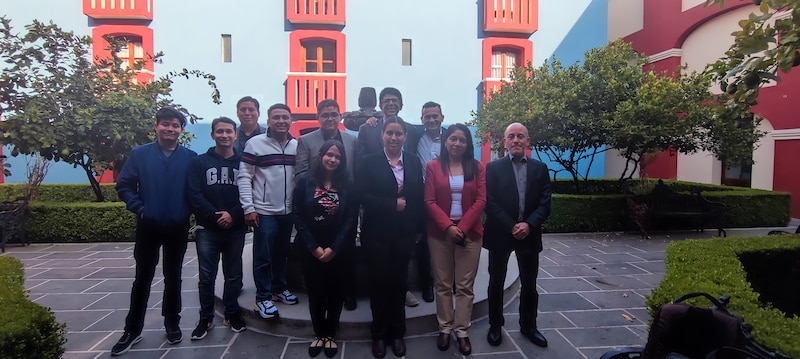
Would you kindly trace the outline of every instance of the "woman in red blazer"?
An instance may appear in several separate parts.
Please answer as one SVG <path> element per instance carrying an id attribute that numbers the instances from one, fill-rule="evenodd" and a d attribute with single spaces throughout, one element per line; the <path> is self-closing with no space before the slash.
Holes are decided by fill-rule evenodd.
<path id="1" fill-rule="evenodd" d="M 440 157 L 428 163 L 426 169 L 425 196 L 425 205 L 429 215 L 427 231 L 435 284 L 437 315 L 439 326 L 439 335 L 437 339 L 437 347 L 444 352 L 449 348 L 451 331 L 455 332 L 460 352 L 465 355 L 471 354 L 471 346 L 468 335 L 474 296 L 473 287 L 481 251 L 483 234 L 482 215 L 486 202 L 485 170 L 482 164 L 474 159 L 474 143 L 469 129 L 464 124 L 455 124 L 448 127 L 444 135 Z M 455 283 L 455 308 L 453 303 L 454 285 Z"/>

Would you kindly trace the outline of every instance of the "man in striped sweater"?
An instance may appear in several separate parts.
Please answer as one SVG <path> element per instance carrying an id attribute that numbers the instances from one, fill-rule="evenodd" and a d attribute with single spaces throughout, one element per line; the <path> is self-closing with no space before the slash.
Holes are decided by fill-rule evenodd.
<path id="1" fill-rule="evenodd" d="M 237 179 L 242 207 L 245 215 L 245 223 L 254 228 L 253 249 L 253 272 L 256 289 L 255 308 L 262 318 L 268 319 L 279 315 L 273 301 L 278 301 L 290 305 L 297 304 L 297 298 L 288 290 L 286 280 L 287 265 L 293 221 L 291 217 L 294 168 L 298 142 L 290 135 L 291 115 L 289 107 L 284 104 L 275 104 L 268 109 L 267 132 L 256 136 L 247 141 L 243 154 Z"/>

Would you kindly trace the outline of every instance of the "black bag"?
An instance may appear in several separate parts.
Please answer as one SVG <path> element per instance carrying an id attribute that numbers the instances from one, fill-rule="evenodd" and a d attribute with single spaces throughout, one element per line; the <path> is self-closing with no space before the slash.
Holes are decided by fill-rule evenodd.
<path id="1" fill-rule="evenodd" d="M 647 343 L 642 354 L 642 358 L 655 359 L 667 358 L 708 359 L 792 359 L 782 353 L 769 349 L 757 343 L 751 333 L 753 327 L 745 323 L 741 317 L 729 312 L 726 307 L 731 297 L 725 295 L 719 300 L 706 293 L 689 293 L 661 307 L 654 318 L 649 334 Z M 682 303 L 686 300 L 701 296 L 706 298 L 714 305 L 710 308 L 701 308 Z"/>

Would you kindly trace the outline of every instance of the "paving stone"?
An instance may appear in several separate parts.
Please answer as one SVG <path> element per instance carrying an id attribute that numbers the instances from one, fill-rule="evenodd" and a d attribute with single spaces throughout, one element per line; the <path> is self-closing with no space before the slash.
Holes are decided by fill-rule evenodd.
<path id="1" fill-rule="evenodd" d="M 581 291 L 586 291 L 597 290 L 600 288 L 583 278 L 577 277 L 575 278 L 556 278 L 538 279 L 537 284 L 543 291 L 542 293 L 557 293 Z"/>
<path id="2" fill-rule="evenodd" d="M 488 325 L 485 330 L 479 331 L 471 331 L 470 335 L 474 355 L 494 353 L 497 352 L 513 352 L 517 350 L 516 347 L 508 335 L 507 329 L 505 328 L 501 330 L 503 339 L 499 346 L 491 346 L 487 341 L 486 336 L 488 332 Z M 457 343 L 451 343 L 451 347 Z M 507 319 L 506 323 L 509 323 Z"/>
<path id="3" fill-rule="evenodd" d="M 605 254 L 616 254 L 636 252 L 642 252 L 636 248 L 628 245 L 618 244 L 612 245 L 606 245 L 593 248 Z"/>
<path id="4" fill-rule="evenodd" d="M 86 276 L 86 278 L 104 278 L 102 279 L 111 278 L 127 278 L 131 279 L 131 284 L 135 276 L 135 272 L 134 268 L 98 268 L 95 272 L 91 274 Z"/>
<path id="5" fill-rule="evenodd" d="M 579 264 L 580 265 L 568 265 L 553 267 L 541 268 L 553 277 L 557 278 L 568 277 L 593 276 L 599 275 L 598 273 L 587 266 Z"/>
<path id="6" fill-rule="evenodd" d="M 561 293 L 557 294 L 539 294 L 539 312 L 548 312 L 572 310 L 577 310 L 596 309 L 597 307 L 585 298 L 575 293 Z"/>
<path id="7" fill-rule="evenodd" d="M 666 269 L 664 261 L 660 260 L 661 261 L 655 261 L 637 262 L 631 263 L 631 264 L 648 272 L 653 273 L 664 273 Z"/>
<path id="8" fill-rule="evenodd" d="M 537 327 L 541 329 L 571 328 L 576 326 L 559 312 L 547 312 L 545 313 L 539 313 L 537 317 Z M 519 329 L 518 321 L 514 329 Z"/>
<path id="9" fill-rule="evenodd" d="M 584 254 L 572 255 L 568 255 L 555 254 L 546 257 L 555 263 L 555 266 L 560 266 L 572 264 L 585 264 L 602 263 L 598 259 L 594 258 L 594 255 Z M 550 266 L 545 266 L 540 263 L 540 266 L 545 267 L 552 267 Z"/>
<path id="10" fill-rule="evenodd" d="M 589 310 L 587 311 L 581 311 L 563 312 L 561 313 L 578 327 L 600 327 L 623 326 L 628 326 L 634 324 L 638 324 L 642 323 L 628 313 L 622 310 Z M 632 317 L 633 321 L 626 320 L 625 315 Z"/>
<path id="11" fill-rule="evenodd" d="M 97 269 L 92 267 L 88 267 L 86 268 L 67 268 L 49 269 L 45 269 L 38 274 L 32 277 L 38 279 L 83 279 L 88 276 L 89 276 L 97 271 Z M 91 279 L 90 277 L 85 279 Z M 26 273 L 28 270 L 26 268 Z"/>
<path id="12" fill-rule="evenodd" d="M 76 310 L 83 309 L 87 304 L 99 299 L 104 295 L 100 294 L 47 294 L 36 299 L 36 303 L 54 310 Z"/>
<path id="13" fill-rule="evenodd" d="M 85 250 L 96 252 L 111 251 L 115 252 L 128 253 L 132 256 L 134 246 L 134 242 L 115 242 L 111 243 L 97 243 L 93 244 Z"/>
<path id="14" fill-rule="evenodd" d="M 116 259 L 132 259 L 133 256 L 132 252 L 114 251 L 89 251 L 89 254 L 84 258 L 89 259 L 107 259 L 111 258 Z"/>
<path id="15" fill-rule="evenodd" d="M 97 357 L 100 353 L 101 352 L 96 352 L 92 351 L 88 352 L 74 352 L 66 351 L 63 355 L 62 353 L 61 359 L 93 359 Z"/>
<path id="16" fill-rule="evenodd" d="M 664 277 L 664 272 L 658 273 L 639 275 L 636 276 L 636 279 L 641 281 L 645 283 L 648 288 L 653 288 L 659 286 Z"/>
<path id="17" fill-rule="evenodd" d="M 39 267 L 56 268 L 78 268 L 86 266 L 95 262 L 95 260 L 87 259 L 56 259 L 52 260 L 49 260 L 39 265 Z"/>
<path id="18" fill-rule="evenodd" d="M 602 275 L 622 275 L 643 274 L 647 272 L 643 270 L 627 263 L 614 263 L 612 264 L 599 264 L 589 265 L 591 269 Z"/>
<path id="19" fill-rule="evenodd" d="M 578 348 L 585 347 L 604 347 L 623 346 L 636 345 L 641 343 L 641 338 L 626 327 L 607 327 L 603 328 L 588 328 L 566 329 L 559 329 L 559 331 L 573 346 Z"/>
<path id="20" fill-rule="evenodd" d="M 131 289 L 132 283 L 131 279 L 105 279 L 96 285 L 85 290 L 86 293 L 111 293 L 124 292 L 129 293 Z"/>
<path id="21" fill-rule="evenodd" d="M 265 358 L 279 358 L 283 352 L 286 345 L 287 339 L 279 337 L 266 335 L 248 330 L 237 334 L 229 347 L 228 351 L 223 358 L 228 359 Z M 360 356 L 354 356 L 351 358 L 367 358 L 371 357 L 371 352 L 369 348 Z"/>
<path id="22" fill-rule="evenodd" d="M 66 252 L 55 252 L 47 254 L 38 258 L 42 259 L 83 259 L 91 253 L 81 251 L 77 252 L 68 251 Z"/>
<path id="23" fill-rule="evenodd" d="M 102 340 L 109 333 L 103 332 L 68 332 L 66 336 L 67 340 L 65 347 L 65 351 L 89 351 L 96 345 L 98 341 Z"/>
<path id="24" fill-rule="evenodd" d="M 218 346 L 214 347 L 204 346 L 192 346 L 188 347 L 170 348 L 160 359 L 201 359 L 221 358 L 227 348 L 226 346 Z"/>
<path id="25" fill-rule="evenodd" d="M 535 345 L 518 331 L 513 332 L 509 332 L 509 336 L 518 346 L 527 358 L 568 359 L 580 358 L 581 356 L 575 347 L 574 347 L 554 330 L 540 330 L 548 342 L 548 348 L 542 348 Z"/>
<path id="26" fill-rule="evenodd" d="M 603 275 L 605 276 L 589 277 L 582 278 L 600 289 L 607 290 L 634 289 L 649 288 L 652 287 L 647 283 L 639 279 L 644 275 Z"/>
<path id="27" fill-rule="evenodd" d="M 640 262 L 641 259 L 629 253 L 616 253 L 612 254 L 594 254 L 590 256 L 600 262 L 608 264 L 617 263 L 621 263 Z"/>
<path id="28" fill-rule="evenodd" d="M 135 268 L 135 260 L 132 258 L 101 258 L 99 259 L 91 259 L 94 261 L 91 265 L 95 267 L 110 268 L 127 268 L 131 269 Z"/>
<path id="29" fill-rule="evenodd" d="M 0 254 L 0 256 L 5 255 L 11 256 L 22 261 L 22 260 L 35 259 L 48 255 L 48 252 L 12 252 L 8 246 L 7 248 L 7 252 L 3 254 Z"/>
<path id="30" fill-rule="evenodd" d="M 592 254 L 597 254 L 604 253 L 592 247 L 580 246 L 574 247 L 567 247 L 553 249 L 559 254 L 564 255 L 569 255 Z"/>
<path id="31" fill-rule="evenodd" d="M 76 293 L 80 293 L 102 282 L 100 279 L 90 279 L 86 280 L 76 279 L 70 279 L 68 280 L 48 280 L 30 289 L 32 293 L 63 294 Z"/>
<path id="32" fill-rule="evenodd" d="M 645 261 L 663 260 L 666 256 L 666 252 L 664 250 L 660 250 L 660 251 L 637 253 L 632 253 L 633 256 L 640 258 Z"/>
<path id="33" fill-rule="evenodd" d="M 77 310 L 75 311 L 54 311 L 56 318 L 59 322 L 66 323 L 66 327 L 67 331 L 76 332 L 86 330 L 89 326 L 103 318 L 111 313 L 111 310 Z"/>
<path id="34" fill-rule="evenodd" d="M 647 308 L 626 308 L 625 311 L 631 315 L 637 318 L 638 321 L 644 324 L 648 324 L 650 320 L 650 316 L 648 311 Z"/>
<path id="35" fill-rule="evenodd" d="M 599 308 L 604 309 L 623 308 L 645 307 L 645 298 L 634 291 L 605 291 L 603 292 L 584 292 L 580 294 L 581 296 L 595 305 Z"/>

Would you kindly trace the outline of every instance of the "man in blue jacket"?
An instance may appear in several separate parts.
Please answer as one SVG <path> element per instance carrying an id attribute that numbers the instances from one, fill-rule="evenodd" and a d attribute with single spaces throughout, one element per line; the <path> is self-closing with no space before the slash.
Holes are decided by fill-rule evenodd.
<path id="1" fill-rule="evenodd" d="M 211 126 L 211 136 L 217 146 L 208 149 L 207 153 L 197 156 L 190 165 L 187 187 L 190 206 L 197 222 L 196 245 L 199 267 L 199 281 L 200 319 L 191 336 L 192 341 L 205 338 L 209 329 L 213 328 L 214 306 L 214 288 L 221 254 L 224 279 L 224 290 L 222 299 L 224 306 L 225 324 L 229 326 L 233 332 L 240 332 L 246 329 L 245 323 L 241 316 L 238 298 L 242 288 L 242 258 L 246 229 L 243 211 L 239 201 L 239 191 L 236 183 L 241 153 L 234 148 L 237 137 L 236 123 L 231 118 L 221 117 L 213 120 Z"/>
<path id="2" fill-rule="evenodd" d="M 134 257 L 136 263 L 135 278 L 132 286 L 129 312 L 127 316 L 123 335 L 110 351 L 113 356 L 124 354 L 135 344 L 142 340 L 141 334 L 151 286 L 159 256 L 159 250 L 163 247 L 164 288 L 162 306 L 167 339 L 170 344 L 176 344 L 182 340 L 182 334 L 179 326 L 181 306 L 181 271 L 187 244 L 190 212 L 186 195 L 186 180 L 189 166 L 196 153 L 180 145 L 178 140 L 186 124 L 186 119 L 182 113 L 172 108 L 163 108 L 157 111 L 154 129 L 157 141 L 134 148 L 125 163 L 116 184 L 116 190 L 120 199 L 125 202 L 128 210 L 136 214 L 136 223 Z"/>

